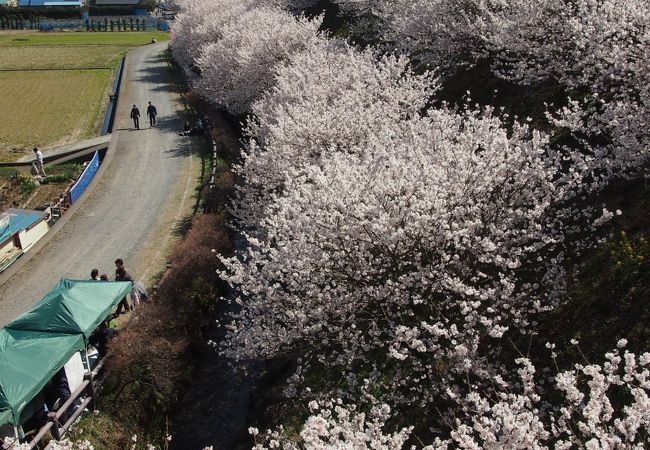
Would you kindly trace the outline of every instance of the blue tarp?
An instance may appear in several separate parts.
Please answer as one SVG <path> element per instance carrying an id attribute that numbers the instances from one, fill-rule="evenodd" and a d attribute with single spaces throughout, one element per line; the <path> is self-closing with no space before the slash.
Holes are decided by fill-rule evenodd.
<path id="1" fill-rule="evenodd" d="M 42 219 L 45 218 L 45 213 L 39 211 L 10 208 L 0 215 L 0 243 L 2 243 L 18 232 L 29 228 L 37 223 Z M 9 224 L 2 226 L 7 217 L 9 220 Z"/>
<path id="2" fill-rule="evenodd" d="M 75 203 L 91 182 L 99 167 L 100 162 L 99 159 L 99 153 L 95 152 L 93 158 L 84 171 L 79 179 L 71 189 L 70 192 L 70 199 L 72 203 Z"/>

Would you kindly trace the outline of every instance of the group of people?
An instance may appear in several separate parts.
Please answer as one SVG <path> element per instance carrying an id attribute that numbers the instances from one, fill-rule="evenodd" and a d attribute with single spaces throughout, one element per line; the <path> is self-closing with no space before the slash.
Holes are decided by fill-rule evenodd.
<path id="1" fill-rule="evenodd" d="M 114 281 L 130 281 L 132 284 L 132 290 L 130 295 L 131 299 L 131 304 L 129 304 L 126 296 L 121 300 L 117 307 L 115 314 L 116 316 L 134 309 L 142 301 L 146 301 L 148 297 L 144 284 L 141 282 L 134 280 L 124 267 L 124 262 L 120 257 L 114 261 L 116 268 Z M 98 281 L 109 281 L 109 278 L 107 274 L 100 274 L 98 269 L 95 268 L 91 270 L 91 280 Z"/>
<path id="2" fill-rule="evenodd" d="M 190 136 L 203 134 L 205 131 L 205 125 L 202 119 L 200 117 L 193 128 L 190 123 L 186 121 L 184 125 L 184 130 L 179 134 L 182 136 Z"/>
<path id="3" fill-rule="evenodd" d="M 33 148 L 35 159 L 32 165 L 32 175 L 44 177 L 46 176 L 44 169 L 43 154 L 37 147 Z M 179 133 L 183 136 L 203 134 L 205 130 L 205 123 L 199 118 L 193 128 L 189 122 L 185 122 L 183 132 Z M 155 127 L 158 114 L 156 107 L 149 100 L 146 112 L 150 122 L 150 128 Z M 140 113 L 139 108 L 134 104 L 130 113 L 130 117 L 133 121 L 135 129 L 140 129 L 139 123 Z"/>
<path id="4" fill-rule="evenodd" d="M 158 114 L 155 106 L 149 100 L 147 110 L 146 112 L 150 122 L 150 128 L 156 126 L 156 118 Z M 139 123 L 140 113 L 138 107 L 134 103 L 130 113 L 130 117 L 133 121 L 135 129 L 140 129 Z"/>
<path id="5" fill-rule="evenodd" d="M 199 118 L 193 127 L 189 122 L 185 122 L 183 131 L 179 134 L 182 136 L 189 136 L 203 134 L 206 126 L 203 120 Z M 150 122 L 150 128 L 156 126 L 157 110 L 155 106 L 150 102 L 148 102 L 148 106 L 146 112 Z M 140 112 L 139 108 L 134 104 L 130 113 L 130 118 L 133 120 L 134 128 L 139 130 L 140 128 L 139 124 Z"/>

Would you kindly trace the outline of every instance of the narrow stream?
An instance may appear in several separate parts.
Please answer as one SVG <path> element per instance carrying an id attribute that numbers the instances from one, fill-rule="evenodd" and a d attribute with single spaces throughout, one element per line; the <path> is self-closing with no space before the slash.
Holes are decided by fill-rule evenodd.
<path id="1" fill-rule="evenodd" d="M 234 301 L 219 310 L 218 316 L 212 321 L 212 325 L 206 334 L 205 341 L 197 358 L 198 364 L 193 373 L 193 382 L 188 385 L 176 408 L 176 415 L 170 418 L 171 450 L 198 450 L 212 446 L 214 450 L 248 449 L 250 440 L 248 433 L 248 422 L 255 376 L 262 370 L 263 362 L 248 362 L 238 363 L 237 370 L 231 365 L 232 361 L 220 355 L 208 342 L 222 342 L 224 338 L 224 329 L 216 325 L 216 319 L 223 324 L 231 313 L 236 312 L 241 308 Z M 235 248 L 239 251 L 245 247 L 245 239 L 241 236 L 235 239 Z M 234 289 L 227 296 L 234 299 Z M 248 377 L 242 376 L 244 372 L 251 375 Z"/>
<path id="2" fill-rule="evenodd" d="M 216 350 L 206 343 L 201 350 L 199 364 L 194 373 L 194 381 L 189 385 L 177 407 L 177 416 L 171 417 L 170 431 L 172 435 L 171 450 L 179 450 L 201 449 L 211 446 L 216 450 L 230 450 L 241 447 L 247 442 L 247 423 L 252 383 L 233 371 L 227 360 L 219 355 Z M 206 338 L 218 343 L 223 337 L 223 332 L 213 325 Z"/>

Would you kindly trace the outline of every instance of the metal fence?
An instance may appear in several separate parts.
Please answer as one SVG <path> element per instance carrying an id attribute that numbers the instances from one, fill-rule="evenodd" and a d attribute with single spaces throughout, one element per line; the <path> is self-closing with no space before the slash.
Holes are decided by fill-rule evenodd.
<path id="1" fill-rule="evenodd" d="M 71 395 L 66 402 L 55 411 L 48 414 L 48 422 L 42 427 L 34 438 L 30 442 L 28 447 L 30 450 L 38 447 L 41 442 L 49 433 L 57 440 L 61 440 L 65 435 L 71 426 L 87 408 L 93 410 L 97 397 L 97 393 L 101 387 L 95 378 L 102 369 L 106 359 L 107 358 L 103 358 L 92 371 L 87 372 L 84 376 L 84 380 L 81 384 Z M 83 396 L 81 404 L 75 410 L 65 423 L 60 422 L 62 417 L 75 401 Z M 46 450 L 52 448 L 52 444 L 47 444 Z"/>
<path id="2" fill-rule="evenodd" d="M 103 32 L 108 31 L 118 32 L 125 31 L 152 31 L 157 30 L 168 31 L 169 27 L 164 17 L 136 16 L 95 16 L 87 18 L 76 18 L 58 19 L 38 17 L 40 18 L 24 19 L 21 17 L 0 17 L 0 30 L 38 30 L 43 31 L 66 30 L 79 30 Z"/>

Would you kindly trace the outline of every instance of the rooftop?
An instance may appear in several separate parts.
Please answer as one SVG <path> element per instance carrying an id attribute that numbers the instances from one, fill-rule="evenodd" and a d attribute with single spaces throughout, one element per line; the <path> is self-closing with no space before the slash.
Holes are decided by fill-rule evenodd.
<path id="1" fill-rule="evenodd" d="M 40 211 L 11 208 L 0 214 L 0 243 L 4 242 L 17 232 L 29 228 L 41 220 L 45 218 L 45 213 L 41 211 Z"/>

